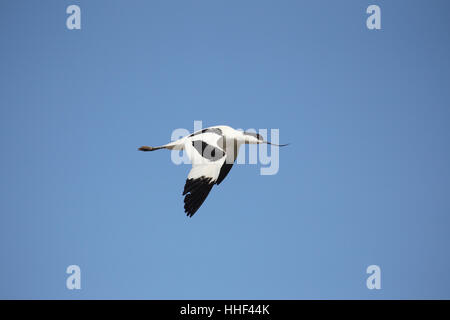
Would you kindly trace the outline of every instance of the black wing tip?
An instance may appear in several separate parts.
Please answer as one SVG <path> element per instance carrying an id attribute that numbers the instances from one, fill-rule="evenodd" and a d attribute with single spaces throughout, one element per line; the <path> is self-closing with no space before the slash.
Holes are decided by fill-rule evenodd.
<path id="1" fill-rule="evenodd" d="M 189 212 L 185 210 L 185 212 L 187 216 L 187 217 L 192 218 L 195 213 L 196 212 Z"/>
<path id="2" fill-rule="evenodd" d="M 187 216 L 187 217 L 192 218 L 195 213 L 197 212 L 200 207 L 199 205 L 197 208 L 193 207 L 189 204 L 186 201 L 186 197 L 185 199 L 185 204 L 184 209 Z"/>
<path id="3" fill-rule="evenodd" d="M 194 179 L 187 179 L 186 182 L 183 193 L 185 195 L 184 202 L 184 206 L 185 212 L 188 217 L 192 217 L 196 213 L 203 203 L 208 195 L 214 184 L 214 182 L 212 182 L 212 178 L 201 177 Z"/>

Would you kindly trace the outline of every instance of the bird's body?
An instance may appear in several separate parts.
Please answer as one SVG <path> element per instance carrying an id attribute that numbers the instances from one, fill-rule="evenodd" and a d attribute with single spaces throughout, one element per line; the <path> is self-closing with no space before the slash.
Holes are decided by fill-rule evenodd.
<path id="1" fill-rule="evenodd" d="M 202 204 L 215 184 L 219 185 L 227 175 L 231 169 L 238 155 L 239 149 L 242 144 L 249 144 L 270 143 L 263 140 L 262 136 L 258 134 L 245 132 L 236 130 L 228 126 L 214 126 L 193 133 L 180 139 L 159 147 L 152 147 L 144 146 L 138 149 L 144 151 L 152 151 L 161 149 L 178 150 L 184 150 L 192 164 L 192 168 L 188 175 L 183 192 L 184 198 L 184 209 L 188 216 L 192 217 Z"/>

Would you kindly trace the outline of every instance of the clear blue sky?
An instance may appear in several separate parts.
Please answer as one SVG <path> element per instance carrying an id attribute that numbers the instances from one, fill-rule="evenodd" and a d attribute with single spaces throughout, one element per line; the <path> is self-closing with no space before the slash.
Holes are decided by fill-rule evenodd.
<path id="1" fill-rule="evenodd" d="M 176 299 L 217 298 L 292 299 L 311 298 L 450 298 L 450 151 L 450 72 L 449 1 L 192 1 L 3 1 L 0 5 L 1 58 L 0 63 L 0 213 L 0 298 L 123 298 Z M 184 216 L 181 192 L 190 167 L 171 163 L 170 152 L 139 153 L 137 146 L 167 143 L 174 128 L 193 129 L 193 120 L 202 120 L 205 126 L 223 124 L 239 128 L 279 128 L 281 142 L 293 143 L 280 151 L 280 172 L 273 176 L 260 176 L 259 165 L 236 165 L 224 182 L 214 190 L 192 220 Z M 377 3 L 382 9 L 382 31 L 371 31 L 366 28 L 366 7 Z M 67 265 L 78 264 L 82 271 L 82 289 L 70 291 L 65 287 Z M 82 9 L 82 30 L 66 29 L 66 6 L 77 3 Z M 366 289 L 367 265 L 380 265 L 382 273 L 382 290 Z"/>

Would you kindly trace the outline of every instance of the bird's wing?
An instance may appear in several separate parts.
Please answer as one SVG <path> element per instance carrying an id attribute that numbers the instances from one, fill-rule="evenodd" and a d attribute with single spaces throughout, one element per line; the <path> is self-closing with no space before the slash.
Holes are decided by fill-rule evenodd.
<path id="1" fill-rule="evenodd" d="M 214 133 L 202 133 L 204 134 L 195 135 L 186 140 L 184 149 L 192 163 L 192 167 L 185 184 L 183 195 L 185 195 L 184 202 L 184 206 L 186 214 L 192 217 L 205 200 L 214 185 L 221 176 L 222 168 L 226 160 L 226 152 L 217 144 L 220 137 Z"/>

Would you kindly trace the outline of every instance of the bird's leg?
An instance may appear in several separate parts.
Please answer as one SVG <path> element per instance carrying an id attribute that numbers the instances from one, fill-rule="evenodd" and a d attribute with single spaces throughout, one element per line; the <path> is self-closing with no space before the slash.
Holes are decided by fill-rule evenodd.
<path id="1" fill-rule="evenodd" d="M 153 147 L 147 146 L 143 146 L 141 147 L 137 150 L 142 151 L 152 151 L 160 149 L 162 149 L 162 147 Z"/>

